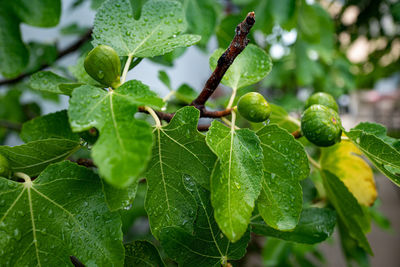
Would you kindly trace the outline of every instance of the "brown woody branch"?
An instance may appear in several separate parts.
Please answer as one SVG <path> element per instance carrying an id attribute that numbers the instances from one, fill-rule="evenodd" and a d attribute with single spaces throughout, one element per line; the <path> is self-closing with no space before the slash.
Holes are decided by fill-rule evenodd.
<path id="1" fill-rule="evenodd" d="M 206 102 L 216 89 L 223 77 L 226 72 L 237 56 L 244 50 L 250 40 L 246 38 L 255 22 L 255 16 L 254 12 L 250 12 L 245 19 L 236 28 L 235 33 L 236 33 L 231 43 L 225 52 L 221 56 L 218 61 L 216 68 L 207 81 L 203 89 L 199 95 L 191 104 L 197 108 L 202 111 Z"/>
<path id="2" fill-rule="evenodd" d="M 56 61 L 73 52 L 74 52 L 80 48 L 86 41 L 90 40 L 92 31 L 91 29 L 86 33 L 78 40 L 70 46 L 64 49 L 59 51 L 56 58 Z M 14 78 L 10 79 L 0 80 L 0 86 L 10 84 L 14 84 L 33 74 L 50 66 L 49 64 L 44 64 L 37 68 L 36 70 L 25 73 L 22 74 Z"/>
<path id="3" fill-rule="evenodd" d="M 302 134 L 300 130 L 297 130 L 293 132 L 292 134 L 296 140 L 297 139 L 298 139 L 302 137 Z"/>
<path id="4" fill-rule="evenodd" d="M 5 120 L 0 120 L 0 128 L 5 128 L 11 130 L 17 131 L 17 132 L 21 131 L 22 125 L 19 123 L 12 122 Z"/>
<path id="5" fill-rule="evenodd" d="M 201 112 L 201 116 L 199 117 L 214 118 L 219 118 L 230 115 L 232 110 L 231 108 L 220 111 L 211 111 L 204 109 Z M 167 122 L 170 122 L 175 114 L 176 113 L 167 113 L 155 110 L 155 112 L 160 120 L 163 120 Z M 145 107 L 140 107 L 138 108 L 139 112 L 148 113 L 145 109 Z"/>

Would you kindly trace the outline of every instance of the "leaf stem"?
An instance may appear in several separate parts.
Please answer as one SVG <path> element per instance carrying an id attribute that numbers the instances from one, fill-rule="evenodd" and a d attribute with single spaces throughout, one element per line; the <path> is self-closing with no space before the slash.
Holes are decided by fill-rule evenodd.
<path id="1" fill-rule="evenodd" d="M 175 90 L 171 90 L 163 99 L 164 102 L 166 102 L 174 95 L 176 91 Z"/>
<path id="2" fill-rule="evenodd" d="M 27 174 L 20 172 L 15 172 L 14 175 L 16 177 L 24 179 L 25 183 L 32 183 L 31 179 Z"/>
<path id="3" fill-rule="evenodd" d="M 227 107 L 227 109 L 230 109 L 232 107 L 234 100 L 236 96 L 237 91 L 236 87 L 235 89 L 234 87 L 229 101 Z"/>
<path id="4" fill-rule="evenodd" d="M 151 108 L 147 106 L 143 108 L 151 115 L 154 120 L 156 124 L 157 129 L 158 128 L 161 128 L 161 122 L 158 116 L 155 111 Z"/>
<path id="5" fill-rule="evenodd" d="M 0 128 L 4 128 L 20 132 L 22 128 L 22 124 L 9 121 L 5 120 L 0 120 Z"/>
<path id="6" fill-rule="evenodd" d="M 236 128 L 235 124 L 236 120 L 236 112 L 232 110 L 231 115 L 232 113 L 231 124 L 231 131 L 234 132 Z"/>
<path id="7" fill-rule="evenodd" d="M 125 82 L 127 74 L 129 70 L 129 68 L 133 58 L 133 55 L 129 54 L 131 55 L 128 55 L 128 58 L 124 67 L 123 72 L 121 78 L 121 84 L 123 84 Z"/>
<path id="8" fill-rule="evenodd" d="M 319 163 L 314 160 L 311 156 L 307 154 L 309 162 L 310 162 L 312 166 L 319 170 L 320 170 L 322 169 Z"/>

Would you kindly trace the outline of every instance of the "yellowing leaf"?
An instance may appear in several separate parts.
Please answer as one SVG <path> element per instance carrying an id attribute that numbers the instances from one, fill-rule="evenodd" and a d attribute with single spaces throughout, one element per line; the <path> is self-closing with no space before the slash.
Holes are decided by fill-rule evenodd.
<path id="1" fill-rule="evenodd" d="M 336 174 L 342 181 L 358 201 L 361 204 L 367 206 L 371 206 L 377 198 L 377 193 L 372 170 L 365 160 L 360 157 L 361 153 L 357 147 L 352 143 L 348 141 L 342 141 L 341 143 L 322 150 L 321 161 L 321 165 L 323 169 L 328 170 Z"/>

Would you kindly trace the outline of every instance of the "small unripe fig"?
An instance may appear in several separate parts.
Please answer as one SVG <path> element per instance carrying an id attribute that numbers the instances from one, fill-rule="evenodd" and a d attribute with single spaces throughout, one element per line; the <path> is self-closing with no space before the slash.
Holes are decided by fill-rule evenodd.
<path id="1" fill-rule="evenodd" d="M 9 165 L 8 159 L 6 158 L 1 154 L 0 155 L 0 177 L 2 177 L 9 178 L 9 177 L 11 174 L 11 169 Z"/>
<path id="2" fill-rule="evenodd" d="M 312 143 L 316 145 L 321 147 L 325 147 L 333 145 L 336 143 L 340 142 L 342 133 L 341 125 L 341 121 L 339 116 L 336 111 L 332 109 L 322 105 L 313 105 L 305 110 L 302 115 L 301 120 L 301 130 L 304 136 Z"/>
<path id="3" fill-rule="evenodd" d="M 317 92 L 319 93 L 315 93 L 308 98 L 305 105 L 305 109 L 309 108 L 310 106 L 318 104 L 321 105 L 325 106 L 334 110 L 339 113 L 339 109 L 337 104 L 335 100 L 332 95 L 322 92 Z"/>
<path id="4" fill-rule="evenodd" d="M 86 57 L 84 63 L 84 67 L 87 73 L 94 79 L 104 85 L 116 88 L 120 85 L 120 81 L 121 65 L 120 59 L 116 51 L 111 47 L 104 45 L 99 45 L 90 51 Z"/>
<path id="5" fill-rule="evenodd" d="M 242 96 L 239 100 L 237 106 L 239 112 L 243 117 L 249 121 L 254 122 L 262 122 L 268 119 L 272 111 L 271 107 L 265 99 L 260 93 L 255 92 L 251 92 Z"/>

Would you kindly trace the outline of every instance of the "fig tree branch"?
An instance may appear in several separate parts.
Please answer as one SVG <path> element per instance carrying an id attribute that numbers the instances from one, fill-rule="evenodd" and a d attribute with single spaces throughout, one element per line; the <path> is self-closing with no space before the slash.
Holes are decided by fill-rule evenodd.
<path id="1" fill-rule="evenodd" d="M 211 111 L 204 109 L 200 117 L 213 118 L 219 118 L 230 115 L 232 109 L 230 108 L 228 109 L 227 109 L 219 111 Z M 168 113 L 154 110 L 160 120 L 163 120 L 169 123 L 175 114 L 176 113 Z M 139 112 L 148 113 L 148 111 L 144 108 L 146 107 L 139 107 Z"/>
<path id="2" fill-rule="evenodd" d="M 17 132 L 21 131 L 22 125 L 19 123 L 17 123 L 5 120 L 0 120 L 0 128 L 5 128 L 11 130 L 17 131 Z"/>
<path id="3" fill-rule="evenodd" d="M 295 130 L 297 131 L 292 132 L 292 136 L 293 135 L 295 139 L 298 139 L 302 137 L 302 134 L 300 130 Z"/>
<path id="4" fill-rule="evenodd" d="M 202 91 L 198 96 L 191 104 L 197 108 L 202 112 L 204 110 L 204 106 L 207 101 L 216 89 L 223 77 L 226 72 L 237 56 L 244 50 L 247 45 L 249 41 L 247 37 L 251 29 L 255 22 L 255 16 L 254 12 L 250 12 L 247 16 L 236 28 L 235 33 L 236 33 L 231 43 L 225 52 L 222 54 L 217 63 L 217 66 L 206 83 Z"/>
<path id="5" fill-rule="evenodd" d="M 67 55 L 76 51 L 86 42 L 91 39 L 91 37 L 92 29 L 90 29 L 78 40 L 68 47 L 64 49 L 59 51 L 57 54 L 56 61 L 62 58 Z M 33 74 L 50 66 L 49 64 L 43 64 L 36 69 L 32 71 L 24 73 L 14 78 L 10 79 L 0 80 L 0 87 L 3 85 L 14 84 Z"/>

